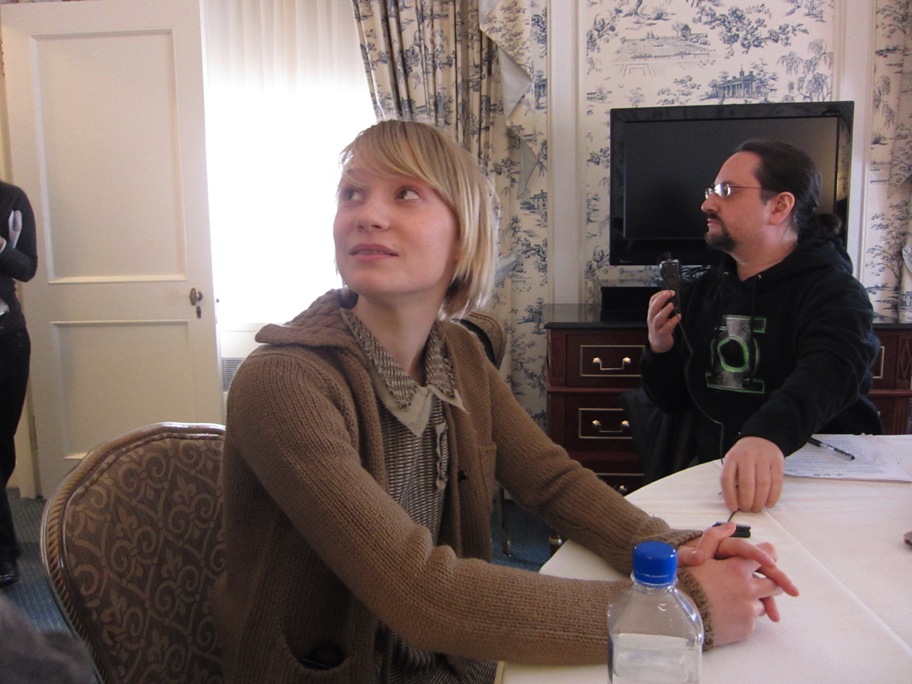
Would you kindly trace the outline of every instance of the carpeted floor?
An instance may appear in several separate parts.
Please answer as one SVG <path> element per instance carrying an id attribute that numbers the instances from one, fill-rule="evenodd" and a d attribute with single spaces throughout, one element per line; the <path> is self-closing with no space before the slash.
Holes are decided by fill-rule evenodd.
<path id="1" fill-rule="evenodd" d="M 40 522 L 45 500 L 39 499 L 20 498 L 19 489 L 9 489 L 8 493 L 17 533 L 22 551 L 18 563 L 21 579 L 16 583 L 0 590 L 9 599 L 43 631 L 68 631 L 67 623 L 57 607 L 45 576 L 40 560 L 39 538 Z"/>
<path id="2" fill-rule="evenodd" d="M 551 548 L 549 542 L 550 528 L 541 520 L 523 510 L 511 500 L 506 500 L 504 507 L 504 514 L 507 521 L 511 551 L 509 557 L 502 552 L 501 535 L 496 515 L 492 517 L 492 561 L 497 564 L 514 566 L 537 572 L 551 556 Z"/>
<path id="3" fill-rule="evenodd" d="M 68 625 L 57 607 L 41 566 L 39 545 L 40 523 L 45 500 L 20 497 L 18 489 L 9 489 L 9 494 L 15 525 L 23 553 L 19 560 L 20 582 L 0 590 L 15 604 L 43 631 L 68 631 Z M 505 512 L 509 533 L 511 552 L 509 557 L 502 552 L 500 527 L 496 516 L 492 516 L 492 551 L 494 563 L 513 566 L 535 571 L 550 557 L 550 547 L 548 542 L 549 528 L 535 517 L 523 511 L 513 502 L 508 500 L 505 504 Z"/>

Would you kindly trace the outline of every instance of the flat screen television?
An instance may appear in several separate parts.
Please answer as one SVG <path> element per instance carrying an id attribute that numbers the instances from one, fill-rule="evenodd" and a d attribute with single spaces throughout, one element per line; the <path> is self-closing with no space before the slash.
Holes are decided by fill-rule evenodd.
<path id="1" fill-rule="evenodd" d="M 844 243 L 850 184 L 853 101 L 617 108 L 610 111 L 610 225 L 609 264 L 654 265 L 668 253 L 686 266 L 705 266 L 716 262 L 719 253 L 705 246 L 706 219 L 700 209 L 705 189 L 712 184 L 720 167 L 742 141 L 754 138 L 782 140 L 805 150 L 815 162 L 822 174 L 821 212 L 834 213 L 842 219 Z"/>

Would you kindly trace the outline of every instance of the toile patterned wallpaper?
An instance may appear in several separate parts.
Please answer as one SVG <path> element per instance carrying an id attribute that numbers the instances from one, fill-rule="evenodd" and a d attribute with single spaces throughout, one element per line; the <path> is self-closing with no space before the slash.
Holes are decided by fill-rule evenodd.
<path id="1" fill-rule="evenodd" d="M 614 107 L 759 102 L 834 100 L 834 53 L 841 16 L 843 0 L 578 0 L 585 28 L 585 65 L 580 89 L 585 99 L 577 109 L 585 140 L 585 224 L 580 226 L 586 287 L 581 299 L 594 301 L 600 283 L 652 284 L 653 268 L 608 266 L 608 233 L 609 111 Z M 547 343 L 541 320 L 542 306 L 548 301 L 553 270 L 547 254 L 560 246 L 561 233 L 551 226 L 549 142 L 548 61 L 548 12 L 560 11 L 561 0 L 479 0 L 482 14 L 499 15 L 498 29 L 486 31 L 501 52 L 501 71 L 507 62 L 527 75 L 531 84 L 518 101 L 503 110 L 511 141 L 509 156 L 501 150 L 489 156 L 489 169 L 503 201 L 500 247 L 504 276 L 496 292 L 493 307 L 507 327 L 512 342 L 504 365 L 514 393 L 527 411 L 544 427 L 547 421 L 545 378 Z M 909 0 L 876 0 L 877 51 L 871 57 L 878 80 L 873 116 L 872 157 L 865 194 L 865 225 L 849 229 L 864 230 L 862 279 L 871 294 L 879 321 L 904 320 L 901 302 L 912 312 L 912 278 L 904 278 L 902 248 L 906 246 L 912 264 L 912 246 L 907 246 L 910 192 L 906 178 L 890 183 L 892 163 L 905 140 L 909 146 L 907 169 L 912 169 L 912 113 L 907 117 L 900 95 L 908 89 L 905 62 Z M 401 8 L 418 0 L 402 0 Z"/>
<path id="2" fill-rule="evenodd" d="M 872 56 L 872 128 L 867 184 L 865 188 L 865 257 L 861 278 L 870 293 L 879 321 L 912 323 L 912 215 L 909 210 L 912 205 L 912 53 L 912 20 L 909 0 L 877 0 L 875 10 L 875 50 Z"/>
<path id="3" fill-rule="evenodd" d="M 621 0 L 613 1 L 587 1 L 585 134 L 587 143 L 585 252 L 589 257 L 586 269 L 588 287 L 597 289 L 597 282 L 651 284 L 653 268 L 608 266 L 608 227 L 609 111 L 614 107 L 726 104 L 793 101 L 824 101 L 833 99 L 833 55 L 834 33 L 833 0 L 771 0 L 761 3 L 750 0 Z"/>
<path id="4" fill-rule="evenodd" d="M 549 250 L 560 249 L 562 227 L 553 233 L 549 223 L 550 197 L 548 71 L 548 14 L 567 2 L 578 2 L 585 26 L 584 103 L 580 103 L 579 124 L 585 138 L 585 221 L 582 230 L 587 299 L 592 299 L 599 283 L 652 284 L 652 268 L 607 266 L 609 141 L 608 114 L 612 107 L 707 104 L 748 102 L 817 101 L 834 99 L 834 48 L 845 3 L 866 2 L 875 14 L 874 55 L 852 55 L 871 62 L 872 115 L 870 158 L 866 173 L 864 226 L 849 228 L 863 231 L 861 278 L 871 295 L 879 322 L 912 322 L 912 181 L 912 23 L 909 0 L 505 0 L 476 0 L 482 14 L 496 19 L 485 30 L 503 53 L 532 83 L 507 115 L 512 151 L 492 156 L 489 171 L 495 175 L 504 206 L 500 250 L 502 277 L 492 305 L 510 332 L 511 344 L 504 365 L 517 399 L 543 427 L 546 422 L 546 337 L 540 313 L 549 296 Z M 403 7 L 417 0 L 402 0 Z"/>
<path id="5" fill-rule="evenodd" d="M 830 100 L 834 98 L 834 47 L 841 3 L 830 0 L 771 0 L 761 3 L 743 0 L 587 0 L 585 133 L 588 153 L 586 164 L 587 207 L 585 232 L 586 274 L 590 298 L 598 283 L 651 283 L 651 269 L 607 266 L 608 114 L 612 107 Z M 912 321 L 912 242 L 910 238 L 910 165 L 908 149 L 912 149 L 912 108 L 904 100 L 912 89 L 912 59 L 907 46 L 912 37 L 909 0 L 876 0 L 871 9 L 875 14 L 875 54 L 860 57 L 872 62 L 873 121 L 867 177 L 853 182 L 866 182 L 864 225 L 848 227 L 862 232 L 863 258 L 859 276 L 870 292 L 878 322 Z M 905 153 L 906 164 L 896 164 Z M 863 134 L 856 125 L 855 136 Z"/>
<path id="6" fill-rule="evenodd" d="M 581 0 L 584 4 L 585 76 L 581 85 L 586 97 L 579 114 L 585 149 L 585 225 L 581 225 L 587 300 L 592 301 L 600 283 L 652 284 L 653 268 L 608 266 L 608 234 L 609 112 L 612 107 L 831 100 L 844 98 L 834 96 L 834 54 L 844 2 L 831 0 Z M 875 55 L 857 55 L 872 62 L 874 99 L 870 163 L 866 175 L 864 225 L 849 230 L 863 230 L 861 279 L 870 292 L 878 322 L 912 321 L 912 241 L 910 235 L 912 188 L 912 107 L 901 104 L 900 94 L 912 92 L 912 59 L 905 44 L 912 41 L 909 0 L 877 0 L 870 3 L 876 14 Z M 510 370 L 514 390 L 528 411 L 544 426 L 546 414 L 543 370 L 546 362 L 545 332 L 540 325 L 540 306 L 547 300 L 548 239 L 560 246 L 559 228 L 550 236 L 546 215 L 549 211 L 547 141 L 539 120 L 547 111 L 547 53 L 541 49 L 548 25 L 545 3 L 524 1 L 539 49 L 531 57 L 532 85 L 513 124 L 521 130 L 524 115 L 530 118 L 534 148 L 531 153 L 536 172 L 518 195 L 516 211 L 509 215 L 512 255 L 516 265 L 505 286 L 510 288 L 512 305 L 503 311 L 514 342 Z M 894 160 L 904 148 L 908 150 L 906 174 L 897 177 Z M 551 10 L 566 0 L 551 0 Z"/>

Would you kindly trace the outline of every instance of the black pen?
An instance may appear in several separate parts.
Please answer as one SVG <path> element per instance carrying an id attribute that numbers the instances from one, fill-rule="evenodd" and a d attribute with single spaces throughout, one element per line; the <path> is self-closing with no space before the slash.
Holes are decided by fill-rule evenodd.
<path id="1" fill-rule="evenodd" d="M 839 448 L 821 441 L 811 436 L 807 441 L 811 444 L 844 456 L 850 460 L 854 460 L 857 458 L 852 454 Z"/>

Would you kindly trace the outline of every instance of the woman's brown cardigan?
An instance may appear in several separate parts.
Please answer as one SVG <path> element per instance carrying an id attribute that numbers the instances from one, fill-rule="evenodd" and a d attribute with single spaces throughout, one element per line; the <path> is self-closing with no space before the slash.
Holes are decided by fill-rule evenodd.
<path id="1" fill-rule="evenodd" d="M 453 323 L 442 323 L 442 332 L 466 411 L 446 406 L 451 448 L 448 494 L 438 545 L 388 496 L 378 410 L 366 360 L 339 313 L 342 293 L 330 292 L 287 325 L 266 326 L 257 337 L 265 345 L 249 356 L 234 377 L 229 397 L 224 462 L 226 569 L 215 594 L 215 611 L 228 682 L 370 682 L 373 676 L 376 626 L 379 619 L 415 646 L 456 657 L 555 664 L 603 662 L 607 652 L 606 608 L 611 597 L 628 583 L 563 579 L 490 563 L 490 521 L 495 483 L 500 481 L 519 504 L 544 518 L 555 530 L 593 550 L 628 574 L 633 544 L 654 537 L 677 545 L 699 533 L 670 530 L 664 522 L 637 509 L 553 444 L 518 404 L 472 333 Z M 685 571 L 681 583 L 700 606 L 711 642 L 711 625 L 702 593 Z M 300 663 L 327 653 L 340 664 L 322 672 Z"/>

